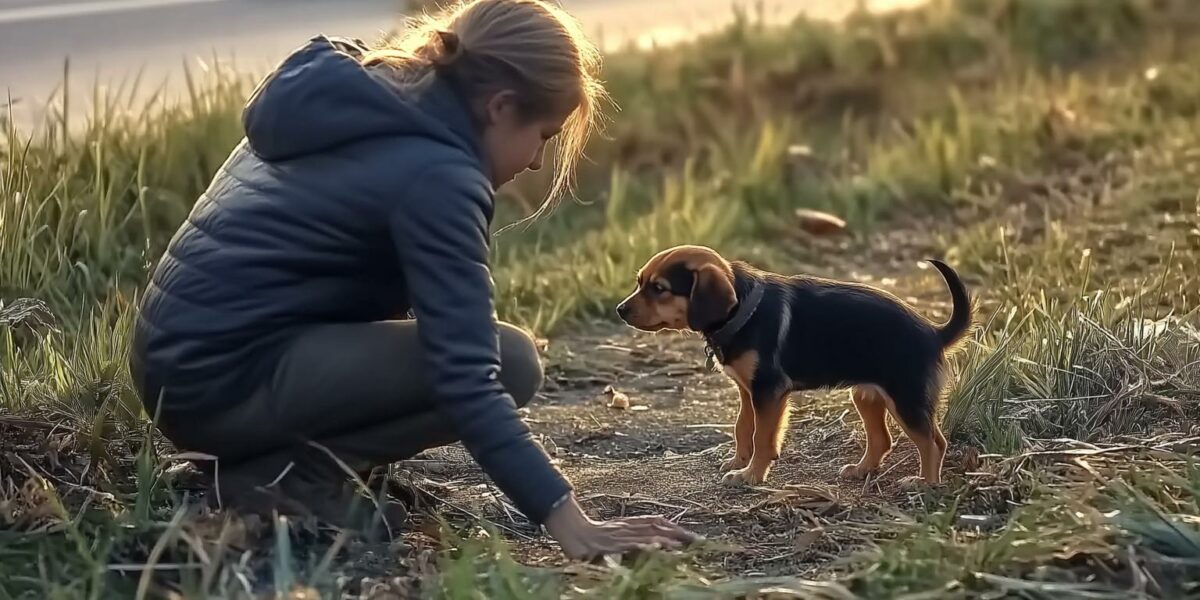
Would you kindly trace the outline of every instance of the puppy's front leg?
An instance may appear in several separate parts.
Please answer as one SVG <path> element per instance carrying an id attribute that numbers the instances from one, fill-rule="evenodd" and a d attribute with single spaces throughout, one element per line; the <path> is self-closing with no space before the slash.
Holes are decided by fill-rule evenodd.
<path id="1" fill-rule="evenodd" d="M 746 389 L 739 384 L 738 387 L 741 400 L 741 404 L 735 427 L 735 455 L 723 463 L 720 468 L 721 473 L 746 467 L 749 463 L 753 452 L 753 436 L 755 429 L 755 413 L 750 394 Z"/>
<path id="2" fill-rule="evenodd" d="M 779 457 L 783 436 L 787 429 L 788 407 L 787 393 L 775 393 L 768 395 L 756 395 L 751 400 L 754 410 L 753 452 L 748 465 L 744 468 L 728 472 L 723 478 L 723 483 L 730 485 L 748 484 L 753 485 L 761 484 L 766 478 L 774 461 Z"/>

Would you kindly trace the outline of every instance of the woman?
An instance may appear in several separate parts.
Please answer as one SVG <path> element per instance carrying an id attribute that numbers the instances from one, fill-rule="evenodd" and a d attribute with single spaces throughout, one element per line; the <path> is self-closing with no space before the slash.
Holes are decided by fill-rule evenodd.
<path id="1" fill-rule="evenodd" d="M 345 509 L 346 468 L 361 472 L 458 440 L 517 507 L 558 541 L 568 556 L 582 558 L 652 545 L 676 547 L 696 536 L 657 516 L 594 522 L 581 510 L 566 479 L 554 468 L 517 412 L 537 391 L 543 375 L 534 342 L 518 328 L 495 321 L 487 252 L 495 189 L 526 169 L 539 169 L 546 142 L 557 137 L 553 195 L 565 190 L 604 93 L 595 76 L 599 55 L 564 12 L 537 0 L 477 0 L 424 20 L 386 48 L 370 50 L 357 41 L 318 37 L 289 56 L 256 90 L 244 111 L 246 138 L 226 161 L 156 266 L 141 305 L 130 363 L 136 389 L 161 429 L 179 448 L 215 455 L 214 492 L 225 505 L 307 511 L 336 522 Z"/>

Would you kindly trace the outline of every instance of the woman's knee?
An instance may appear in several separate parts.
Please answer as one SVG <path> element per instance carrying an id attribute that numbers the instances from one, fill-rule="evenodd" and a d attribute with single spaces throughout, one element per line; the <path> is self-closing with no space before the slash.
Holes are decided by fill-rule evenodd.
<path id="1" fill-rule="evenodd" d="M 500 380 L 519 407 L 529 403 L 543 384 L 544 372 L 535 341 L 527 332 L 515 326 L 502 322 L 499 329 L 501 364 Z"/>

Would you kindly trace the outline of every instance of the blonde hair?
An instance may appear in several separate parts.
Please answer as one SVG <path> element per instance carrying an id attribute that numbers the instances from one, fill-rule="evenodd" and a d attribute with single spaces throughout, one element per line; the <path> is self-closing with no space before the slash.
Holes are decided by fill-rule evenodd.
<path id="1" fill-rule="evenodd" d="M 546 200 L 532 217 L 542 213 L 573 186 L 573 173 L 590 135 L 599 124 L 601 103 L 608 97 L 598 76 L 601 59 L 600 52 L 586 37 L 577 21 L 561 8 L 540 0 L 461 0 L 435 13 L 411 19 L 405 31 L 362 57 L 363 65 L 382 63 L 392 66 L 401 81 L 415 82 L 434 72 L 447 76 L 472 103 L 502 90 L 515 90 L 523 116 L 534 118 L 569 114 L 555 145 L 552 184 Z"/>

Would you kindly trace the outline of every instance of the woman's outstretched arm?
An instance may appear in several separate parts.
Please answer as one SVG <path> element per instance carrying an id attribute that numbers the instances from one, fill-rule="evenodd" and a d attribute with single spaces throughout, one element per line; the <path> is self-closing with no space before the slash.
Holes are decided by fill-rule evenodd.
<path id="1" fill-rule="evenodd" d="M 492 207 L 491 184 L 472 166 L 449 163 L 425 169 L 392 212 L 390 224 L 403 268 L 438 407 L 455 427 L 464 445 L 485 472 L 528 518 L 542 524 L 553 506 L 570 493 L 570 485 L 532 438 L 529 428 L 518 416 L 516 405 L 498 379 L 500 367 L 498 329 L 493 306 L 493 284 L 488 264 L 488 233 Z"/>
<path id="2" fill-rule="evenodd" d="M 532 438 L 528 426 L 519 418 L 514 401 L 498 381 L 500 365 L 497 325 L 493 307 L 493 285 L 487 261 L 492 199 L 490 184 L 475 169 L 441 166 L 427 170 L 409 192 L 409 198 L 393 212 L 391 224 L 401 258 L 439 408 L 447 415 L 470 453 L 502 491 L 533 521 L 544 525 L 570 558 L 586 558 L 652 546 L 674 548 L 699 538 L 663 517 L 636 517 L 595 522 L 586 515 L 573 496 L 570 485 Z"/>

